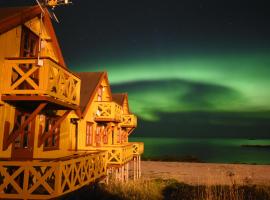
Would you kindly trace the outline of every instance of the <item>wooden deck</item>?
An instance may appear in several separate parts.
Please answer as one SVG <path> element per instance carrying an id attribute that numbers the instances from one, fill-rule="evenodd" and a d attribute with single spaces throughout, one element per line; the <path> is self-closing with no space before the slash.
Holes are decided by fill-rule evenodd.
<path id="1" fill-rule="evenodd" d="M 107 152 L 97 152 L 95 153 L 83 153 L 65 158 L 54 160 L 39 161 L 35 160 L 29 161 L 0 161 L 0 198 L 5 199 L 51 199 L 76 190 L 83 186 L 95 181 L 106 176 L 107 164 Z"/>
<path id="2" fill-rule="evenodd" d="M 4 96 L 14 97 L 19 96 L 22 100 L 22 97 L 26 97 L 31 101 L 32 96 L 50 97 L 68 104 L 78 106 L 80 101 L 80 79 L 66 69 L 62 67 L 49 58 L 40 58 L 40 62 L 38 66 L 38 60 L 35 58 L 10 58 L 5 60 L 5 64 L 1 71 L 1 72 L 7 76 L 2 77 L 3 81 L 1 92 L 4 100 Z M 19 100 L 15 99 L 17 101 Z"/>

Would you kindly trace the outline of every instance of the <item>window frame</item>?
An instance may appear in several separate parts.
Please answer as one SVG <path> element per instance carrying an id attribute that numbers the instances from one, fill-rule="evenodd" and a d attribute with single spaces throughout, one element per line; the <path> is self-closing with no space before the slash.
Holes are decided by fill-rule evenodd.
<path id="1" fill-rule="evenodd" d="M 92 146 L 93 144 L 93 123 L 91 122 L 86 122 L 86 134 L 85 145 L 88 146 Z"/>
<path id="2" fill-rule="evenodd" d="M 59 150 L 60 148 L 60 131 L 61 125 L 58 125 L 54 131 L 52 131 L 48 137 L 44 142 L 43 149 L 44 151 Z M 52 116 L 54 117 L 45 116 L 45 118 L 43 134 L 49 134 L 50 129 L 53 127 L 59 117 L 60 116 Z M 48 131 L 46 132 L 47 123 L 49 122 L 48 127 Z M 50 143 L 46 145 L 46 142 L 48 142 Z"/>

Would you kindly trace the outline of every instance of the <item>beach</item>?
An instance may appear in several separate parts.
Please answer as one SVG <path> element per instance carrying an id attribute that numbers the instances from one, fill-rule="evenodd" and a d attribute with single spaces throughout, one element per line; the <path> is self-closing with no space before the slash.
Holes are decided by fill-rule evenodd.
<path id="1" fill-rule="evenodd" d="M 259 165 L 237 164 L 227 164 L 205 163 L 197 163 L 175 162 L 144 161 L 142 161 L 142 177 L 148 179 L 175 179 L 180 182 L 183 182 L 188 184 L 197 185 L 203 184 L 204 185 L 224 185 L 241 184 L 270 185 L 270 165 Z"/>

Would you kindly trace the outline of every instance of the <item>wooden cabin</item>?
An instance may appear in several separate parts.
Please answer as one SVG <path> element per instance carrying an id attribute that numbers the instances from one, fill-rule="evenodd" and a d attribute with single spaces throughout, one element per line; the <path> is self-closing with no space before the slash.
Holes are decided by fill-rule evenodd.
<path id="1" fill-rule="evenodd" d="M 128 138 L 137 126 L 137 118 L 130 110 L 128 100 L 128 94 L 126 93 L 118 93 L 112 95 L 113 101 L 115 102 L 122 107 L 123 112 L 122 117 L 121 123 L 119 123 L 120 129 L 120 133 L 118 140 L 123 145 L 127 144 L 132 146 L 133 164 L 133 179 L 137 179 L 140 178 L 141 174 L 141 154 L 143 153 L 144 149 L 144 144 L 141 142 L 135 142 L 129 143 Z M 117 169 L 117 168 L 113 171 L 109 169 L 108 172 L 112 171 L 112 175 L 118 177 L 118 179 L 123 180 L 128 179 L 129 175 L 128 171 L 130 171 L 129 166 L 130 162 L 127 162 L 126 164 L 122 166 Z"/>
<path id="2" fill-rule="evenodd" d="M 0 8 L 0 199 L 47 199 L 54 198 L 73 191 L 85 185 L 108 177 L 109 172 L 114 173 L 112 168 L 119 170 L 135 159 L 138 166 L 137 157 L 143 153 L 143 143 L 128 143 L 128 136 L 136 126 L 137 118 L 129 112 L 127 94 L 121 101 L 116 95 L 112 95 L 106 72 L 89 72 L 75 73 L 69 70 L 65 63 L 48 11 L 44 6 L 43 11 L 39 6 L 25 7 Z M 128 180 L 128 171 L 125 167 L 125 173 L 121 172 L 117 176 L 119 180 Z M 139 168 L 137 168 L 136 174 L 135 178 L 139 178 Z M 135 150 L 138 146 L 140 151 Z"/>

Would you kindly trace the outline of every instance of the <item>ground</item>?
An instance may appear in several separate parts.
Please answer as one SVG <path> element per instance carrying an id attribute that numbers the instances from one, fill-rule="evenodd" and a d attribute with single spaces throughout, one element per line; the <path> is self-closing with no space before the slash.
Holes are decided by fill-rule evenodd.
<path id="1" fill-rule="evenodd" d="M 195 185 L 200 184 L 206 185 L 229 184 L 247 184 L 266 185 L 270 185 L 270 165 L 258 165 L 236 164 L 226 164 L 204 163 L 195 163 L 173 162 L 142 161 L 142 177 L 152 179 L 158 178 L 167 179 L 176 179 L 177 181 Z"/>

